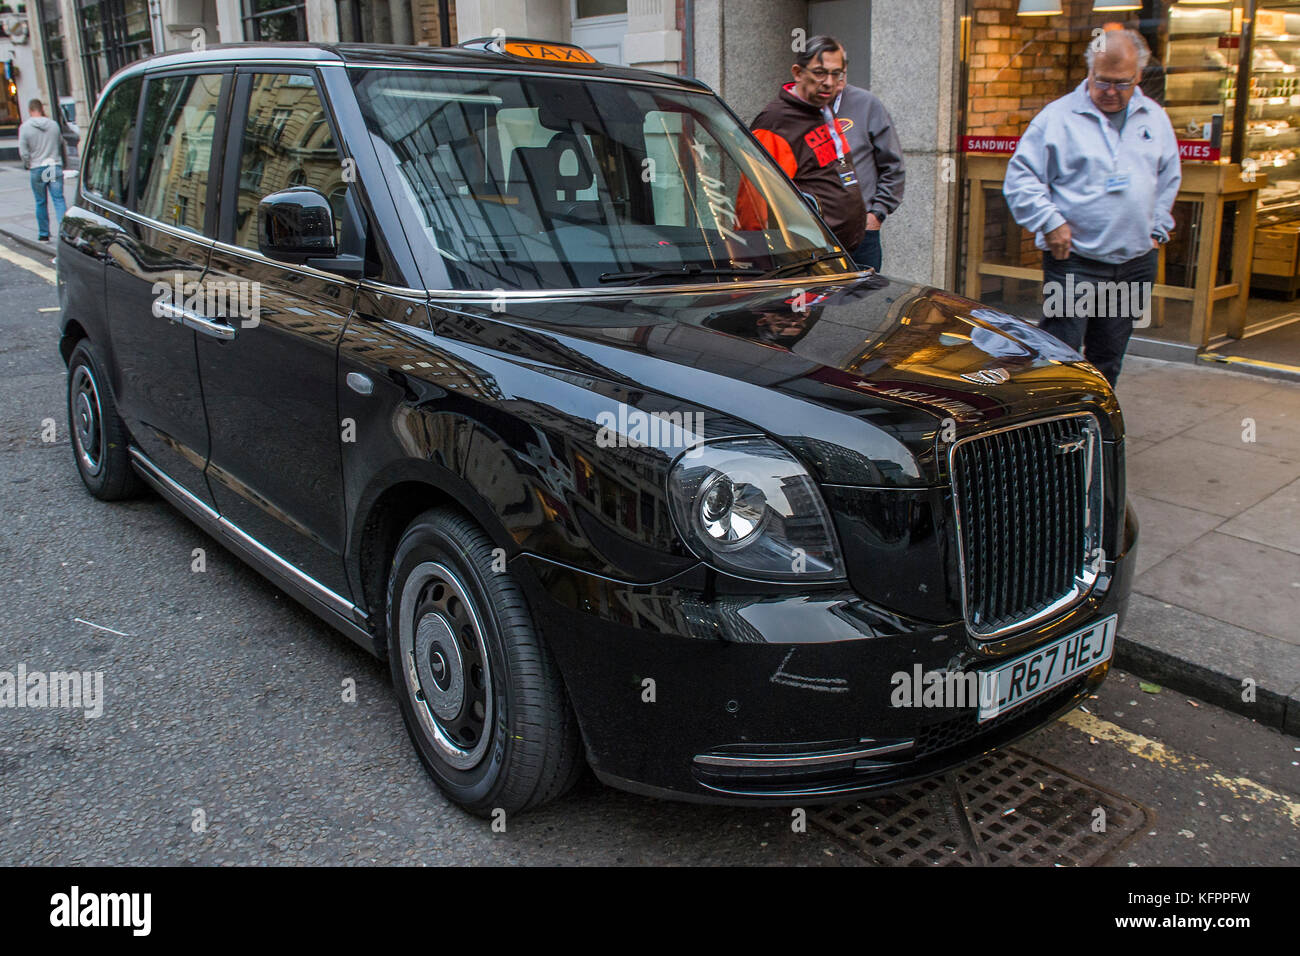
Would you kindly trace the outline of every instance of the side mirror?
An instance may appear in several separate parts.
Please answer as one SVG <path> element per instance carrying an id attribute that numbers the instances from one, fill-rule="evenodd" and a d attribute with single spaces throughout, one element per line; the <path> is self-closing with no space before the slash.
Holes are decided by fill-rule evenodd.
<path id="1" fill-rule="evenodd" d="M 334 258 L 338 253 L 333 213 L 327 198 L 317 190 L 304 186 L 296 186 L 269 195 L 262 199 L 258 207 L 259 252 L 275 260 L 301 264 L 310 258 Z"/>
<path id="2" fill-rule="evenodd" d="M 817 198 L 810 193 L 803 191 L 799 191 L 804 200 L 814 211 L 819 216 L 821 215 L 820 204 Z"/>

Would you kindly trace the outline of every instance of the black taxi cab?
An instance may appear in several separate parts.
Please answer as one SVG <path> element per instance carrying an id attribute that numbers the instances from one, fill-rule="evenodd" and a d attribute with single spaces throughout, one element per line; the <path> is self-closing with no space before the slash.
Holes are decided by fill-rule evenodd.
<path id="1" fill-rule="evenodd" d="M 1130 585 L 1138 526 L 1126 503 L 1122 413 L 1105 379 L 1071 350 L 1021 320 L 939 289 L 858 269 L 779 167 L 719 98 L 695 80 L 603 65 L 573 46 L 504 38 L 439 49 L 352 45 L 241 45 L 157 56 L 126 67 L 109 81 L 93 115 L 78 194 L 59 231 L 57 266 L 74 461 L 92 496 L 114 501 L 152 488 L 324 620 L 388 662 L 409 735 L 428 771 L 451 800 L 478 814 L 526 809 L 561 796 L 589 766 L 602 781 L 639 792 L 693 801 L 811 803 L 877 791 L 941 772 L 1036 729 L 1076 704 L 1106 676 Z"/>

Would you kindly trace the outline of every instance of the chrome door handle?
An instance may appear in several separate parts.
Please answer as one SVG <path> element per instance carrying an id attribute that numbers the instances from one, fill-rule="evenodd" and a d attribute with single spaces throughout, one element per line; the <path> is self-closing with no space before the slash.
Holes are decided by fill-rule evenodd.
<path id="1" fill-rule="evenodd" d="M 158 303 L 156 307 L 159 314 L 203 334 L 222 340 L 232 340 L 235 336 L 236 328 L 226 322 L 213 320 L 191 310 L 169 303 Z"/>

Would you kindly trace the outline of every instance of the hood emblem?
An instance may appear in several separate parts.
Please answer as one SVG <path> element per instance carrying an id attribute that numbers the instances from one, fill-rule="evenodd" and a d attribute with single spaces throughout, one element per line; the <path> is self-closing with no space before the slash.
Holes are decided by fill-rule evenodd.
<path id="1" fill-rule="evenodd" d="M 1010 373 L 1004 368 L 991 368 L 960 374 L 961 378 L 974 383 L 988 385 L 995 385 L 1002 384 L 1010 380 Z"/>

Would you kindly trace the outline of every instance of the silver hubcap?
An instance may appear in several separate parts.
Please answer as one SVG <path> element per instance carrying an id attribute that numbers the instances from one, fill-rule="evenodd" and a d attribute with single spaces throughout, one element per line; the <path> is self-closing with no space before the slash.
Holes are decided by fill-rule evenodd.
<path id="1" fill-rule="evenodd" d="M 399 647 L 410 700 L 420 726 L 448 764 L 459 770 L 470 770 L 482 760 L 492 739 L 493 700 L 490 668 L 480 620 L 460 579 L 445 565 L 426 561 L 415 568 L 407 579 L 401 595 L 398 624 Z"/>
<path id="2" fill-rule="evenodd" d="M 86 365 L 79 365 L 75 371 L 71 386 L 72 400 L 71 405 L 73 438 L 79 462 L 86 473 L 92 477 L 99 475 L 103 462 L 103 438 L 101 405 L 95 380 Z"/>

